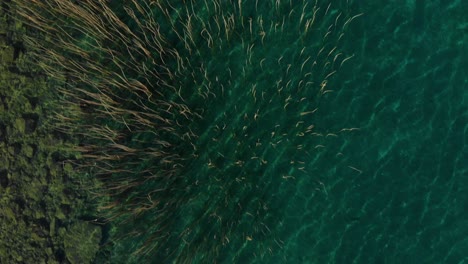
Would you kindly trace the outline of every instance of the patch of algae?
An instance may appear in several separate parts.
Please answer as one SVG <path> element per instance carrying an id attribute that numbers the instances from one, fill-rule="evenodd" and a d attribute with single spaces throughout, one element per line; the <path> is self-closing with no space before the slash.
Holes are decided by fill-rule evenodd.
<path id="1" fill-rule="evenodd" d="M 90 263 L 93 259 L 98 249 L 95 245 L 99 243 L 102 237 L 101 231 L 99 227 L 85 222 L 77 222 L 69 228 L 69 230 L 66 235 L 64 243 L 66 252 L 70 252 L 67 255 L 67 259 L 73 264 Z"/>
<path id="2" fill-rule="evenodd" d="M 7 15 L 11 7 L 0 0 L 0 263 L 91 263 L 98 249 L 101 238 L 101 227 L 91 224 L 86 220 L 94 218 L 92 209 L 87 206 L 87 197 L 80 189 L 78 176 L 70 163 L 65 160 L 76 158 L 74 153 L 67 150 L 67 145 L 73 144 L 74 139 L 53 130 L 51 117 L 58 99 L 47 85 L 47 78 L 28 59 L 28 52 L 21 40 L 21 36 L 29 33 L 22 25 Z"/>

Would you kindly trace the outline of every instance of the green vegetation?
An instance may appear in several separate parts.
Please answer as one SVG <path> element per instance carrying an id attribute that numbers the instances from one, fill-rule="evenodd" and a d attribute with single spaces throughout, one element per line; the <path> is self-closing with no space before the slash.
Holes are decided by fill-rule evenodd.
<path id="1" fill-rule="evenodd" d="M 45 75 L 27 58 L 30 54 L 25 50 L 21 37 L 25 30 L 20 23 L 14 21 L 7 16 L 8 8 L 3 2 L 0 12 L 0 176 L 0 263 L 66 263 L 71 250 L 63 244 L 78 231 L 71 233 L 70 227 L 82 224 L 86 210 L 84 192 L 79 190 L 73 171 L 64 166 L 64 161 L 72 157 L 72 152 L 65 150 L 71 142 L 69 138 L 55 131 L 51 117 L 58 99 L 47 87 Z M 98 248 L 99 241 L 94 240 L 84 244 L 90 247 Z M 80 235 L 88 236 L 87 232 Z"/>

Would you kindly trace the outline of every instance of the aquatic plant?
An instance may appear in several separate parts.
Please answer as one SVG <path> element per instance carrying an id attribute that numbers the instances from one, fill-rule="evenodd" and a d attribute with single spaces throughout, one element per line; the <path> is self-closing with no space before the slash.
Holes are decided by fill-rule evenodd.
<path id="1" fill-rule="evenodd" d="M 113 262 L 146 261 L 241 261 L 272 254 L 284 244 L 272 230 L 278 220 L 265 197 L 285 181 L 307 174 L 307 162 L 314 159 L 315 152 L 322 147 L 323 135 L 314 128 L 315 115 L 322 97 L 333 91 L 328 82 L 351 56 L 341 53 L 339 46 L 347 26 L 356 16 L 351 16 L 346 3 L 329 3 L 325 1 L 195 1 L 133 0 L 129 1 L 15 0 L 17 14 L 37 31 L 37 36 L 24 36 L 28 47 L 34 49 L 37 62 L 47 74 L 64 100 L 62 108 L 56 112 L 57 128 L 78 138 L 81 143 L 75 147 L 83 158 L 75 162 L 82 171 L 93 174 L 102 184 L 90 190 L 99 198 L 100 208 L 108 220 L 113 221 Z"/>

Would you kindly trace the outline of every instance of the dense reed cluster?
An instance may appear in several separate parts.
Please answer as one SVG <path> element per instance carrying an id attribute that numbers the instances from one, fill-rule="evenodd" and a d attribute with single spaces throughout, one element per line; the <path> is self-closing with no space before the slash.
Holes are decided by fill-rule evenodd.
<path id="1" fill-rule="evenodd" d="M 102 183 L 95 191 L 106 217 L 116 223 L 113 238 L 116 254 L 134 253 L 129 258 L 134 260 L 149 259 L 153 261 L 242 260 L 272 253 L 284 245 L 272 230 L 277 220 L 264 199 L 274 182 L 292 180 L 307 173 L 306 161 L 314 159 L 314 151 L 323 147 L 320 143 L 324 135 L 314 129 L 314 116 L 322 96 L 333 91 L 328 85 L 330 79 L 352 56 L 341 53 L 339 46 L 347 26 L 356 16 L 350 16 L 346 3 L 329 3 L 325 1 L 257 1 L 193 1 L 140 0 L 118 1 L 92 0 L 16 0 L 17 12 L 26 23 L 37 30 L 37 36 L 25 36 L 27 46 L 35 51 L 37 61 L 55 84 L 64 101 L 62 108 L 57 114 L 57 128 L 81 139 L 75 150 L 80 152 L 79 168 L 96 176 Z"/>

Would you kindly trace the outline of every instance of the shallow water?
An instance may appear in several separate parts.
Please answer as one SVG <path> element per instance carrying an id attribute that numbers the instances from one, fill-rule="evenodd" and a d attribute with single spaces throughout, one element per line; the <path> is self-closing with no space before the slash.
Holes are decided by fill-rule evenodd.
<path id="1" fill-rule="evenodd" d="M 422 1 L 393 1 L 389 3 L 375 1 L 367 4 L 360 3 L 358 9 L 365 14 L 353 23 L 345 41 L 346 49 L 356 54 L 346 69 L 340 71 L 333 83 L 339 88 L 320 108 L 329 115 L 319 121 L 323 127 L 351 126 L 361 128 L 357 132 L 343 136 L 337 147 L 345 156 L 336 165 L 330 160 L 321 160 L 310 165 L 318 172 L 324 191 L 315 195 L 309 181 L 298 181 L 294 192 L 283 197 L 289 201 L 283 208 L 285 219 L 280 228 L 285 244 L 280 255 L 292 263 L 465 263 L 468 249 L 466 213 L 468 180 L 467 168 L 468 80 L 466 75 L 468 64 L 466 52 L 468 20 L 464 14 L 468 9 L 466 1 L 434 1 L 430 3 Z M 263 263 L 285 263 L 279 259 L 269 259 Z"/>
<path id="2" fill-rule="evenodd" d="M 466 261 L 468 226 L 466 222 L 467 158 L 466 140 L 468 119 L 467 64 L 466 45 L 468 33 L 468 21 L 463 13 L 468 10 L 468 4 L 462 1 L 426 3 L 418 0 L 350 4 L 347 18 L 358 15 L 348 27 L 342 40 L 336 32 L 324 42 L 318 30 L 308 37 L 296 32 L 295 24 L 300 18 L 300 12 L 291 16 L 285 30 L 277 34 L 269 30 L 264 40 L 254 39 L 249 45 L 247 29 L 239 34 L 238 42 L 234 39 L 208 57 L 201 47 L 201 56 L 192 58 L 192 64 L 202 63 L 214 88 L 209 90 L 203 78 L 199 79 L 199 92 L 214 91 L 200 102 L 192 98 L 194 104 L 206 109 L 203 120 L 191 126 L 198 133 L 196 157 L 191 162 L 186 173 L 189 196 L 196 197 L 178 211 L 177 225 L 184 233 L 181 248 L 198 248 L 192 244 L 205 245 L 212 250 L 216 247 L 216 259 L 224 263 L 460 263 Z M 323 46 L 331 55 L 317 60 L 316 68 L 308 63 L 307 56 L 316 56 Z M 259 11 L 250 10 L 253 17 L 263 14 L 281 22 L 282 16 L 261 7 Z M 345 22 L 337 18 L 340 10 L 332 8 L 323 19 L 323 25 L 333 21 Z M 335 55 L 347 62 L 327 65 Z M 326 92 L 320 92 L 320 83 L 327 78 Z M 199 252 L 197 259 L 209 259 L 213 256 Z M 189 231 L 185 227 L 194 222 L 199 223 Z M 303 85 L 311 81 L 311 88 Z"/>

